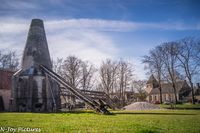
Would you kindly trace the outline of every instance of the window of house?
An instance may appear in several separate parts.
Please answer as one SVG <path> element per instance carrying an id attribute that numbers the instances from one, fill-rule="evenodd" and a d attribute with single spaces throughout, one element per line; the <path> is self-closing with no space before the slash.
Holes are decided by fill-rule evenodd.
<path id="1" fill-rule="evenodd" d="M 166 102 L 166 94 L 163 94 L 163 97 Z"/>

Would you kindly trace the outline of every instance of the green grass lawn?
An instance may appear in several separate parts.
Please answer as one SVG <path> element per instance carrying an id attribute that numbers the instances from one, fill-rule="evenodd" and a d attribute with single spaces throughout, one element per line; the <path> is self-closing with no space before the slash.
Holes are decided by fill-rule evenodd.
<path id="1" fill-rule="evenodd" d="M 167 105 L 161 104 L 160 107 L 164 108 L 168 108 L 168 109 L 172 108 L 179 109 L 200 109 L 200 104 L 193 104 L 189 103 L 186 103 L 182 104 L 178 104 L 171 106 L 172 105 Z"/>
<path id="2" fill-rule="evenodd" d="M 96 132 L 101 133 L 107 132 L 114 133 L 124 133 L 128 132 L 133 133 L 155 133 L 159 132 L 164 133 L 200 133 L 200 110 L 157 110 L 153 111 L 113 111 L 113 115 L 104 115 L 93 113 L 92 111 L 87 112 L 65 113 L 0 113 L 0 127 L 26 127 L 41 128 L 41 132 L 55 133 L 58 132 L 86 133 L 84 132 L 94 133 Z"/>

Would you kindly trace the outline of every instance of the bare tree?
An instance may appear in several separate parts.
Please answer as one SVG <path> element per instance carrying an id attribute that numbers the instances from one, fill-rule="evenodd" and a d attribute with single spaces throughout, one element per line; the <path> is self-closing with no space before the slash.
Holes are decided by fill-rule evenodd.
<path id="1" fill-rule="evenodd" d="M 117 70 L 118 66 L 117 62 L 112 61 L 109 59 L 105 60 L 107 61 L 103 61 L 101 66 L 100 67 L 99 73 L 100 75 L 100 87 L 106 94 L 110 96 L 110 94 L 114 92 L 114 90 L 112 89 L 114 89 L 117 78 Z"/>
<path id="2" fill-rule="evenodd" d="M 138 97 L 140 101 L 145 101 L 147 96 L 146 92 L 144 88 L 145 84 L 146 86 L 146 81 L 144 80 L 134 80 L 132 83 L 132 87 L 135 89 L 138 94 L 138 96 L 136 97 Z"/>
<path id="3" fill-rule="evenodd" d="M 81 72 L 82 70 L 81 75 L 81 82 L 80 80 L 81 87 L 80 85 L 81 89 L 85 90 L 89 90 L 92 89 L 92 88 L 94 84 L 94 80 L 95 82 L 94 78 L 94 74 L 96 70 L 93 65 L 89 64 L 89 62 L 82 62 L 81 67 Z"/>
<path id="4" fill-rule="evenodd" d="M 199 44 L 198 43 L 195 39 L 191 38 L 184 38 L 186 39 L 182 39 L 179 43 L 179 46 L 177 58 L 178 58 L 180 62 L 180 66 L 183 70 L 185 74 L 184 74 L 191 88 L 192 96 L 192 103 L 195 104 L 194 92 L 193 79 L 196 74 L 200 71 L 200 67 L 198 63 L 198 58 L 195 57 L 200 57 L 200 54 L 197 48 Z"/>
<path id="5" fill-rule="evenodd" d="M 71 84 L 80 89 L 87 90 L 91 89 L 93 86 L 94 80 L 93 76 L 95 71 L 95 67 L 94 69 L 93 65 L 89 64 L 89 62 L 85 61 L 85 62 L 78 58 L 74 56 L 69 56 L 64 60 L 61 58 L 57 58 L 57 60 L 55 61 L 53 61 L 53 70 L 61 76 Z"/>
<path id="6" fill-rule="evenodd" d="M 82 61 L 76 57 L 74 56 L 68 56 L 65 60 L 61 59 L 58 59 L 56 63 L 54 63 L 54 70 L 59 74 L 67 81 L 72 85 L 76 87 L 78 87 L 80 85 L 81 75 L 81 65 Z"/>
<path id="7" fill-rule="evenodd" d="M 168 82 L 172 84 L 174 94 L 175 98 L 175 103 L 177 103 L 177 83 L 179 79 L 180 81 L 180 77 L 179 75 L 180 73 L 178 71 L 178 57 L 177 59 L 178 51 L 178 46 L 177 42 L 167 42 L 169 43 L 165 43 L 161 45 L 161 51 L 163 55 L 162 57 L 163 57 L 164 68 L 163 75 Z"/>
<path id="8" fill-rule="evenodd" d="M 119 102 L 120 106 L 126 105 L 125 104 L 125 91 L 131 88 L 131 83 L 133 75 L 133 66 L 129 62 L 122 60 L 118 61 L 113 61 L 109 59 L 108 58 L 105 62 L 104 60 L 100 68 L 100 83 L 99 85 L 102 90 L 107 94 L 110 95 L 114 93 L 118 96 L 120 103 Z"/>
<path id="9" fill-rule="evenodd" d="M 14 71 L 18 69 L 19 64 L 19 60 L 15 51 L 10 51 L 5 53 L 5 52 L 0 51 L 0 68 L 5 69 L 13 70 Z"/>
<path id="10" fill-rule="evenodd" d="M 120 60 L 118 64 L 118 82 L 119 88 L 118 93 L 119 91 L 119 97 L 122 102 L 123 103 L 121 103 L 123 107 L 125 104 L 125 92 L 129 87 L 130 89 L 130 86 L 133 74 L 132 76 L 132 72 L 133 72 L 132 66 L 131 64 L 125 61 L 121 60 Z"/>
<path id="11" fill-rule="evenodd" d="M 63 71 L 62 73 L 62 71 L 63 59 L 64 58 L 57 58 L 57 60 L 56 61 L 52 60 L 53 64 L 53 71 L 62 76 Z"/>
<path id="12" fill-rule="evenodd" d="M 158 46 L 154 49 L 150 51 L 149 55 L 143 57 L 143 63 L 147 64 L 148 65 L 148 69 L 155 75 L 157 75 L 157 79 L 159 83 L 160 89 L 160 95 L 161 93 L 161 87 L 160 83 L 162 78 L 168 81 L 172 85 L 175 97 L 175 102 L 177 102 L 177 82 L 180 80 L 186 79 L 188 83 L 191 88 L 192 96 L 192 101 L 194 104 L 194 88 L 193 83 L 198 74 L 200 74 L 200 40 L 192 38 L 186 38 L 179 41 L 171 42 L 164 43 Z M 160 99 L 162 99 L 161 96 Z"/>
<path id="13" fill-rule="evenodd" d="M 162 102 L 162 93 L 161 82 L 162 78 L 163 62 L 163 57 L 162 57 L 163 55 L 161 51 L 162 47 L 161 46 L 157 46 L 156 48 L 150 51 L 148 55 L 144 56 L 142 62 L 145 64 L 147 64 L 147 67 L 150 71 L 152 73 L 155 75 L 159 85 L 160 101 L 161 104 Z"/>

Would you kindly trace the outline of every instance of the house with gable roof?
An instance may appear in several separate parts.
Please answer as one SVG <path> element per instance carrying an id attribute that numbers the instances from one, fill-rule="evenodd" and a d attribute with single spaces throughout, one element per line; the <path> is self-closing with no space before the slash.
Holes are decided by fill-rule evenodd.
<path id="1" fill-rule="evenodd" d="M 147 101 L 155 103 L 156 102 L 160 102 L 160 94 L 158 81 L 156 79 L 152 74 L 146 84 L 146 91 L 148 95 L 147 97 Z M 191 91 L 191 89 L 185 80 L 181 80 L 176 83 L 176 92 L 177 100 L 179 101 L 187 99 Z M 163 82 L 161 83 L 162 97 L 162 101 L 165 102 L 171 102 L 175 101 L 175 97 L 174 90 L 171 83 Z"/>

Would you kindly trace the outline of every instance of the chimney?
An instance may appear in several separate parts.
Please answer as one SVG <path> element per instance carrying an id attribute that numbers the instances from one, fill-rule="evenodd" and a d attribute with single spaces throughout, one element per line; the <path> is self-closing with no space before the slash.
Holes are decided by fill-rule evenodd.
<path id="1" fill-rule="evenodd" d="M 52 67 L 49 51 L 47 41 L 45 32 L 44 27 L 43 21 L 39 19 L 32 19 L 30 26 L 26 43 L 23 55 L 22 62 L 22 69 L 24 70 L 33 66 L 38 65 L 36 64 L 41 64 L 51 69 Z"/>
<path id="2" fill-rule="evenodd" d="M 44 28 L 43 21 L 39 19 L 33 19 L 30 25 L 30 26 L 26 43 L 22 59 L 22 65 L 20 70 L 13 75 L 12 80 L 12 90 L 11 94 L 12 98 L 11 109 L 12 111 L 35 112 L 52 112 L 59 109 L 61 103 L 60 100 L 59 87 L 57 83 L 55 82 L 50 78 L 46 76 L 44 72 L 38 65 L 42 65 L 50 69 L 52 68 L 48 46 Z"/>

